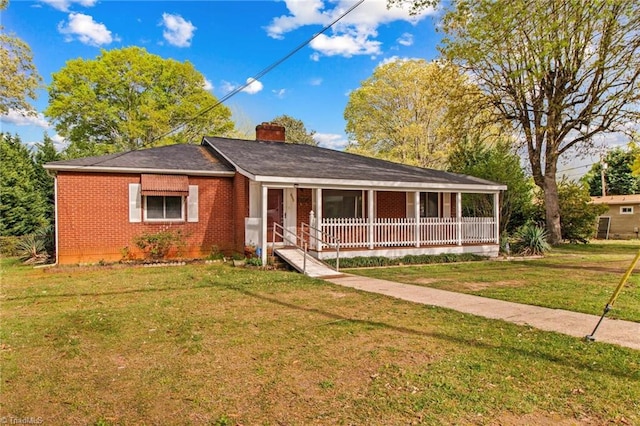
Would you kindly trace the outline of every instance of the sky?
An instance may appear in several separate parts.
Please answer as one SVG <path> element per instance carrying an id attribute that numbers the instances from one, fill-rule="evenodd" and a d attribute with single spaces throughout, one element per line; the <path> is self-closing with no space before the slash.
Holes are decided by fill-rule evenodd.
<path id="1" fill-rule="evenodd" d="M 207 89 L 220 99 L 299 47 L 354 4 L 355 0 L 293 0 L 231 1 L 211 0 L 185 1 L 43 0 L 11 0 L 8 8 L 0 13 L 1 23 L 7 33 L 13 33 L 31 46 L 35 65 L 43 79 L 43 86 L 34 105 L 39 115 L 26 118 L 15 112 L 0 118 L 1 131 L 20 135 L 23 142 L 30 145 L 40 142 L 45 131 L 54 139 L 59 149 L 64 148 L 64 141 L 42 114 L 48 103 L 46 87 L 51 81 L 51 75 L 65 66 L 66 61 L 77 58 L 95 59 L 101 51 L 137 45 L 160 57 L 191 62 L 205 78 Z M 232 111 L 237 127 L 251 136 L 256 125 L 284 114 L 302 120 L 308 130 L 313 130 L 320 146 L 341 150 L 348 142 L 343 115 L 351 91 L 360 87 L 362 81 L 370 77 L 377 66 L 391 60 L 408 58 L 437 59 L 441 34 L 436 31 L 439 14 L 429 9 L 416 16 L 411 16 L 407 9 L 387 9 L 386 0 L 365 0 L 362 4 L 327 31 L 316 38 L 274 69 L 225 102 Z M 597 158 L 597 154 L 588 156 L 567 155 L 559 166 L 560 173 L 575 178 L 585 173 Z M 601 141 L 605 145 L 624 145 L 627 139 L 620 135 L 609 135 Z"/>
<path id="2" fill-rule="evenodd" d="M 300 46 L 356 2 L 343 0 L 221 1 L 214 0 L 184 1 L 40 0 L 11 0 L 8 8 L 1 13 L 1 22 L 7 33 L 13 33 L 31 46 L 34 61 L 45 87 L 51 82 L 51 75 L 65 66 L 66 61 L 77 58 L 95 59 L 101 51 L 137 45 L 160 57 L 191 62 L 205 78 L 206 86 L 217 98 L 221 98 Z M 386 0 L 367 0 L 328 30 L 288 59 L 224 103 L 233 111 L 235 124 L 243 130 L 253 129 L 258 124 L 284 114 L 302 120 L 308 130 L 314 130 L 316 139 L 321 146 L 342 150 L 347 144 L 343 114 L 349 94 L 371 75 L 377 65 L 398 58 L 422 58 L 430 61 L 437 57 L 437 45 L 440 35 L 435 30 L 437 22 L 433 9 L 411 17 L 407 9 L 387 9 Z M 44 87 L 33 104 L 40 115 L 26 118 L 14 112 L 1 118 L 2 131 L 19 134 L 23 142 L 29 145 L 41 141 L 45 130 L 61 148 L 65 143 L 42 114 L 49 100 Z"/>

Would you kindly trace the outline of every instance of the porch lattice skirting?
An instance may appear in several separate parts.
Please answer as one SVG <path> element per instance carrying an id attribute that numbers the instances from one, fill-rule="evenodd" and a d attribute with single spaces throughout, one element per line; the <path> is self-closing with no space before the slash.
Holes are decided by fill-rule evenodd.
<path id="1" fill-rule="evenodd" d="M 371 221 L 365 218 L 324 218 L 321 223 L 322 231 L 339 239 L 341 247 L 347 248 L 378 247 L 392 247 L 413 246 L 417 247 L 435 245 L 453 245 L 495 243 L 496 239 L 496 229 L 494 217 L 463 217 L 460 222 L 457 218 L 421 218 L 417 220 L 413 218 L 378 218 Z"/>

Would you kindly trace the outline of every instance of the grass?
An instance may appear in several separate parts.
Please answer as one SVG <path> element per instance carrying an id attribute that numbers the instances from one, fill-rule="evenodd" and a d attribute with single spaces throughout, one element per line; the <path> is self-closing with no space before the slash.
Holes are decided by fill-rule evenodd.
<path id="1" fill-rule="evenodd" d="M 565 245 L 555 248 L 542 259 L 517 260 L 505 262 L 480 262 L 439 265 L 430 265 L 395 268 L 365 269 L 348 271 L 355 274 L 436 288 L 515 302 L 600 315 L 640 247 L 640 244 L 620 243 Z M 640 322 L 640 263 L 621 292 L 607 317 Z"/>
<path id="2" fill-rule="evenodd" d="M 8 419 L 39 418 L 47 424 L 119 425 L 132 424 L 294 425 L 445 424 L 640 424 L 640 359 L 638 352 L 598 342 L 590 344 L 570 337 L 360 292 L 286 272 L 250 270 L 217 265 L 146 268 L 61 268 L 47 271 L 20 266 L 12 259 L 2 259 L 0 352 L 2 403 L 0 417 Z"/>

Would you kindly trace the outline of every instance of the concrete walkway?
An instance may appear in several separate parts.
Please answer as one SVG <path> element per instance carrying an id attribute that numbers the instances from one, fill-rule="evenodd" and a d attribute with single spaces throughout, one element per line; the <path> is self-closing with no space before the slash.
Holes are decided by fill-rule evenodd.
<path id="1" fill-rule="evenodd" d="M 556 332 L 582 338 L 591 333 L 600 317 L 599 316 L 522 304 L 430 288 L 353 275 L 344 275 L 340 277 L 326 278 L 330 282 L 339 285 L 369 292 L 381 294 L 412 302 L 441 307 L 488 318 L 499 319 L 517 324 L 526 325 L 543 330 Z M 596 341 L 605 342 L 640 350 L 640 323 L 605 318 L 594 336 Z"/>

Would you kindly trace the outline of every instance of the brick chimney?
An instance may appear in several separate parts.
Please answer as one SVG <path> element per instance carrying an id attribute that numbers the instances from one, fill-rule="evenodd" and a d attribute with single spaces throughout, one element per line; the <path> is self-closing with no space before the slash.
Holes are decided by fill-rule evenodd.
<path id="1" fill-rule="evenodd" d="M 278 124 L 264 122 L 256 126 L 256 140 L 263 141 L 270 141 L 285 142 L 285 127 Z"/>

